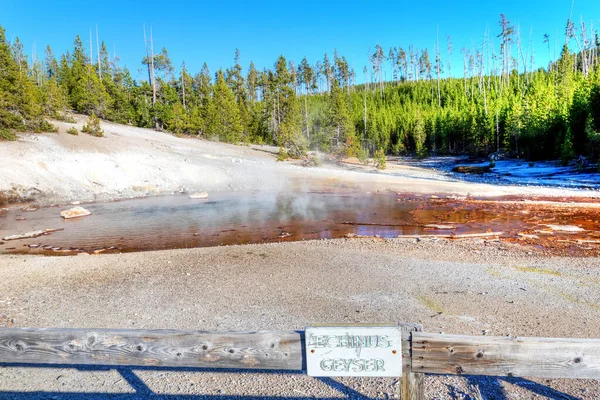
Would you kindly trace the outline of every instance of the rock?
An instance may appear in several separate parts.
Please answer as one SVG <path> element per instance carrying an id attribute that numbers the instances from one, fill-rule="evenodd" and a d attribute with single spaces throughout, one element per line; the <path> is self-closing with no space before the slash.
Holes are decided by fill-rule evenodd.
<path id="1" fill-rule="evenodd" d="M 208 198 L 208 193 L 206 192 L 201 192 L 199 193 L 194 193 L 189 195 L 189 198 L 192 199 L 204 199 Z"/>
<path id="2" fill-rule="evenodd" d="M 525 239 L 539 239 L 539 236 L 534 234 L 518 233 L 517 236 L 518 236 Z"/>
<path id="3" fill-rule="evenodd" d="M 451 225 L 446 225 L 432 224 L 428 224 L 424 227 L 427 228 L 439 230 L 451 230 L 456 228 L 455 226 Z"/>
<path id="4" fill-rule="evenodd" d="M 481 174 L 485 173 L 490 172 L 491 169 L 490 166 L 456 166 L 451 170 L 454 172 L 462 173 L 477 174 Z"/>
<path id="5" fill-rule="evenodd" d="M 61 211 L 60 215 L 65 219 L 69 219 L 74 218 L 91 215 L 91 212 L 82 207 L 78 206 L 75 207 L 68 210 Z"/>
<path id="6" fill-rule="evenodd" d="M 546 224 L 545 226 L 549 228 L 553 231 L 557 231 L 564 232 L 573 233 L 585 231 L 586 230 L 578 226 L 570 225 L 564 225 Z"/>
<path id="7" fill-rule="evenodd" d="M 79 205 L 82 203 L 79 201 L 74 201 L 69 204 L 73 205 Z"/>

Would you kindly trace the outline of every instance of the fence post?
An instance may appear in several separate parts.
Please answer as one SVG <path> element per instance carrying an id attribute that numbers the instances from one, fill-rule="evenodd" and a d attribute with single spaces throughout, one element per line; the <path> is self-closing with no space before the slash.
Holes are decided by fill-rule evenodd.
<path id="1" fill-rule="evenodd" d="M 401 400 L 420 400 L 424 399 L 424 373 L 412 373 L 412 332 L 420 332 L 424 330 L 421 324 L 400 323 L 403 338 L 402 342 L 403 346 L 402 352 L 403 360 L 403 372 L 401 380 Z"/>

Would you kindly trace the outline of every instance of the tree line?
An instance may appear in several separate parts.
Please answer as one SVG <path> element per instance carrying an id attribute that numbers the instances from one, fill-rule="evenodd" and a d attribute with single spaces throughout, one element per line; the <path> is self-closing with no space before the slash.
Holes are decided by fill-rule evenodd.
<path id="1" fill-rule="evenodd" d="M 148 80 L 135 80 L 115 55 L 111 58 L 105 43 L 96 41 L 95 55 L 90 31 L 90 47 L 86 49 L 80 36 L 75 37 L 73 48 L 57 58 L 49 45 L 45 50 L 45 57 L 29 60 L 19 39 L 9 42 L 0 26 L 0 138 L 14 139 L 14 131 L 36 131 L 53 130 L 44 118 L 66 119 L 70 110 L 121 123 L 235 143 L 265 143 L 279 146 L 281 157 L 304 155 L 308 149 L 365 159 L 376 154 L 410 154 L 420 156 L 454 154 L 484 155 L 493 152 L 503 152 L 530 160 L 560 158 L 566 162 L 580 153 L 596 160 L 600 154 L 600 64 L 598 60 L 599 34 L 582 23 L 577 27 L 569 17 L 563 37 L 542 36 L 549 53 L 554 43 L 556 58 L 545 68 L 535 68 L 534 49 L 522 45 L 520 29 L 501 14 L 497 35 L 486 32 L 479 46 L 462 50 L 462 78 L 457 78 L 451 62 L 454 51 L 451 36 L 446 36 L 444 52 L 436 39 L 433 55 L 426 49 L 394 47 L 387 51 L 378 44 L 369 54 L 370 64 L 362 68 L 363 82 L 356 84 L 356 72 L 344 57 L 335 52 L 311 64 L 305 57 L 298 64 L 280 55 L 272 67 L 258 70 L 252 62 L 246 69 L 240 63 L 240 52 L 236 50 L 232 66 L 212 73 L 206 64 L 195 74 L 187 70 L 185 62 L 176 70 L 165 47 L 155 53 L 151 30 L 141 62 L 148 73 Z"/>

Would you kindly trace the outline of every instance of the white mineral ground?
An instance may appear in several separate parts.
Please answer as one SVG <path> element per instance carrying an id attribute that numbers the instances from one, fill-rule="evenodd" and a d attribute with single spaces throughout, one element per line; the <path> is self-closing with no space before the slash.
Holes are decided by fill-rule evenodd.
<path id="1" fill-rule="evenodd" d="M 33 197 L 40 205 L 109 200 L 186 191 L 190 194 L 203 191 L 286 190 L 320 190 L 327 189 L 390 190 L 412 193 L 439 193 L 476 196 L 527 195 L 547 196 L 600 197 L 599 191 L 535 187 L 493 185 L 460 181 L 433 170 L 405 164 L 388 163 L 388 168 L 384 171 L 349 160 L 340 166 L 331 164 L 308 168 L 293 163 L 276 161 L 277 148 L 269 146 L 238 146 L 185 137 L 181 138 L 157 131 L 103 122 L 105 138 L 98 138 L 82 133 L 77 136 L 66 134 L 66 130 L 74 124 L 54 121 L 61 131 L 57 134 L 21 134 L 17 142 L 0 142 L 0 193 L 14 189 L 19 193 Z M 85 121 L 84 117 L 77 116 L 79 130 Z"/>
<path id="2" fill-rule="evenodd" d="M 591 338 L 600 336 L 600 258 L 547 256 L 534 247 L 480 239 L 453 241 L 433 239 L 342 239 L 330 240 L 68 257 L 0 255 L 0 326 L 31 327 L 236 330 L 277 330 L 300 329 L 314 323 L 422 322 L 426 331 L 476 335 L 505 335 Z M 39 189 L 44 195 L 40 202 L 86 201 L 174 191 L 183 186 L 191 193 L 198 191 L 251 189 L 267 185 L 276 190 L 287 185 L 303 189 L 330 185 L 426 192 L 484 195 L 523 194 L 574 196 L 591 192 L 504 187 L 449 181 L 430 171 L 396 166 L 388 170 L 400 176 L 349 171 L 342 168 L 306 168 L 275 163 L 272 153 L 192 139 L 181 139 L 148 130 L 104 124 L 108 138 L 74 137 L 63 133 L 68 124 L 60 124 L 61 134 L 25 135 L 17 143 L 0 143 L 0 188 L 8 189 L 15 184 Z M 110 398 L 144 399 L 156 394 L 157 398 L 196 395 L 213 399 L 270 397 L 281 398 L 393 398 L 399 395 L 398 379 L 381 378 L 320 380 L 299 374 L 245 373 L 134 369 L 125 380 L 115 369 L 83 370 L 59 368 L 24 368 L 0 367 L 0 398 L 31 399 L 54 398 Z M 484 398 L 495 399 L 565 398 L 600 399 L 600 384 L 591 380 L 469 378 L 453 376 L 427 376 L 426 393 L 428 399 Z"/>

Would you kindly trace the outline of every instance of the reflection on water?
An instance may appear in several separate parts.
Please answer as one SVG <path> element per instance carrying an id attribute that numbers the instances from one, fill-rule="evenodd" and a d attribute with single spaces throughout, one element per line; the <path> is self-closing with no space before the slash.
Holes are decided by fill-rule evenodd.
<path id="1" fill-rule="evenodd" d="M 0 237 L 42 229 L 65 229 L 46 236 L 23 240 L 7 241 L 0 245 L 0 253 L 21 252 L 38 252 L 52 249 L 55 253 L 68 250 L 87 251 L 110 248 L 114 251 L 127 251 L 195 247 L 341 237 L 348 234 L 388 237 L 411 234 L 449 234 L 448 226 L 438 229 L 427 224 L 451 224 L 454 234 L 493 231 L 504 231 L 508 235 L 514 235 L 523 230 L 532 229 L 541 222 L 525 219 L 521 211 L 469 205 L 456 200 L 399 198 L 394 194 L 271 193 L 254 193 L 211 193 L 209 200 L 193 200 L 186 196 L 155 197 L 115 202 L 89 204 L 84 206 L 92 212 L 91 216 L 68 220 L 60 219 L 59 212 L 67 207 L 51 207 L 32 211 L 16 210 L 0 213 Z"/>

